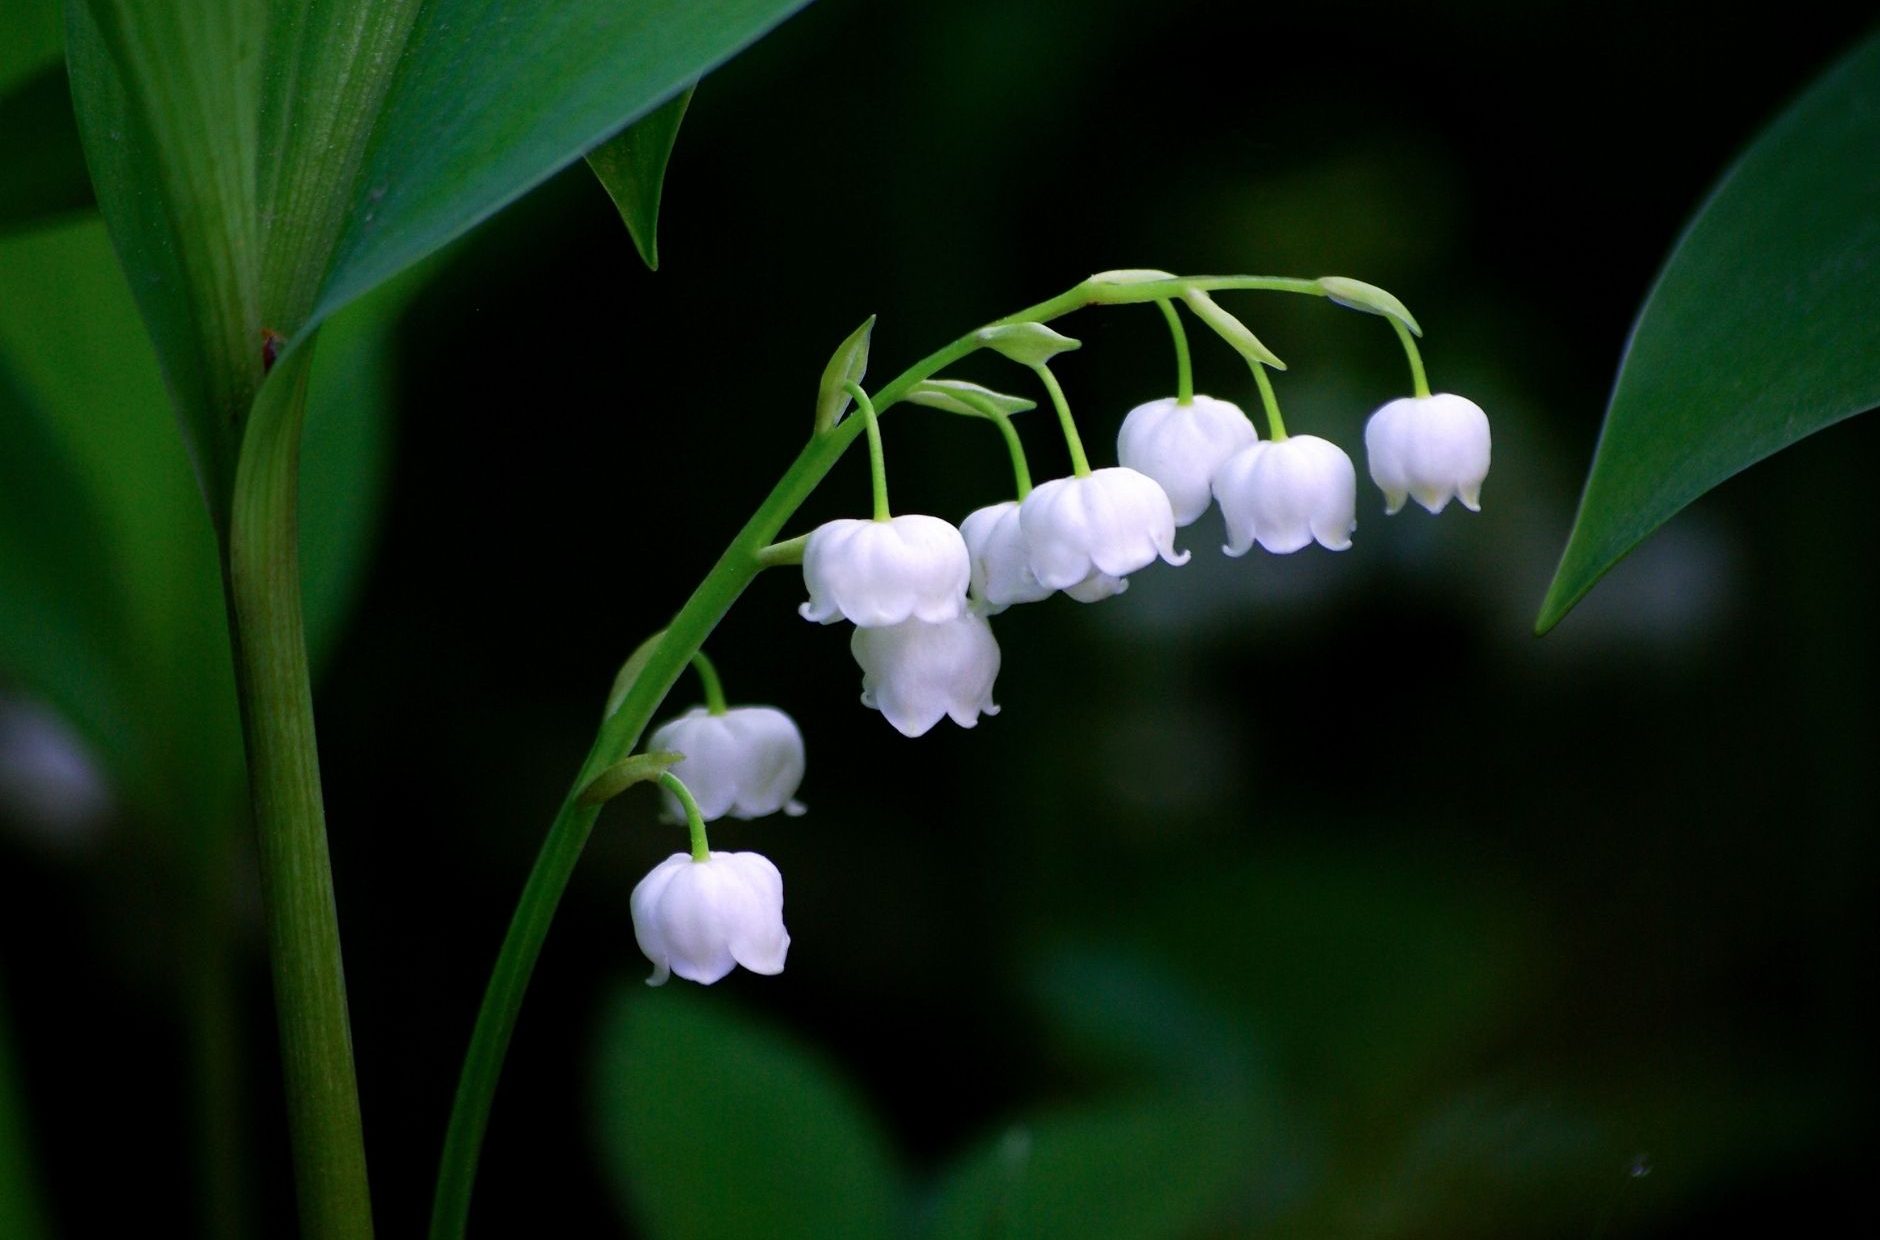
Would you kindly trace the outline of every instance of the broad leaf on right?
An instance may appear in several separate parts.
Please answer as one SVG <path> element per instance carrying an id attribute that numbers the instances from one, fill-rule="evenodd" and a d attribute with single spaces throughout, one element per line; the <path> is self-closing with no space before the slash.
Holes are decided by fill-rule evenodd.
<path id="1" fill-rule="evenodd" d="M 1880 35 L 1871 36 L 1816 83 L 1757 139 L 1724 178 L 1679 241 L 1639 315 L 1623 360 L 1572 534 L 1537 620 L 1536 631 L 1546 632 L 1622 557 L 1673 514 L 1732 475 L 1836 421 L 1880 406 Z"/>

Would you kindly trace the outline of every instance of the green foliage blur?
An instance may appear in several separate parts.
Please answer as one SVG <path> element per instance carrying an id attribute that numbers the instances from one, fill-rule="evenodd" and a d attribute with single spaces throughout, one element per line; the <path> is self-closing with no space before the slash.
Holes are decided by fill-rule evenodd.
<path id="1" fill-rule="evenodd" d="M 1736 150 L 1863 29 L 1834 7 L 1800 3 L 1774 21 L 1661 6 L 1300 6 L 1057 0 L 879 5 L 823 0 L 702 84 L 681 129 L 661 210 L 660 273 L 645 272 L 608 196 L 579 165 L 486 225 L 437 267 L 342 316 L 320 348 L 302 530 L 324 633 L 318 718 L 369 1150 L 383 1235 L 419 1230 L 460 1053 L 509 910 L 621 658 L 669 616 L 805 436 L 827 353 L 871 312 L 877 378 L 966 329 L 1109 267 L 1352 275 L 1395 291 L 1421 320 L 1432 381 L 1488 409 L 1497 449 L 1482 513 L 1385 517 L 1367 483 L 1352 551 L 1226 560 L 1213 514 L 1183 533 L 1194 562 L 1144 571 L 1118 600 L 1019 607 L 1001 620 L 1000 716 L 909 743 L 864 709 L 844 636 L 797 619 L 793 574 L 762 578 L 710 644 L 733 699 L 786 708 L 808 736 L 807 817 L 717 826 L 714 845 L 764 851 L 784 872 L 793 952 L 784 975 L 647 991 L 626 908 L 633 883 L 683 841 L 635 791 L 604 816 L 539 969 L 494 1114 L 477 1204 L 477 1233 L 863 1237 L 1666 1236 L 1792 1232 L 1801 1201 L 1829 1232 L 1859 1220 L 1873 1144 L 1874 775 L 1873 530 L 1862 473 L 1880 432 L 1856 419 L 1721 489 L 1650 540 L 1544 642 L 1527 634 L 1560 548 L 1631 318 L 1679 228 Z M 155 1218 L 279 1235 L 292 1207 L 212 542 L 151 358 L 98 224 L 81 209 L 0 239 L 0 540 L 9 587 L 0 615 L 32 658 L 0 674 L 0 1233 L 110 1234 Z M 1408 384 L 1383 322 L 1316 304 L 1246 297 L 1231 304 L 1292 366 L 1277 382 L 1290 425 L 1358 449 L 1364 415 Z M 1085 312 L 1057 369 L 1102 461 L 1124 410 L 1173 388 L 1165 331 L 1151 311 Z M 987 427 L 904 407 L 884 422 L 896 507 L 949 517 L 1007 496 L 1003 448 Z M 1199 390 L 1252 405 L 1244 365 L 1196 331 Z M 861 514 L 869 489 L 858 451 L 796 523 Z M 212 994 L 190 964 L 205 920 L 232 924 L 236 946 Z M 1066 467 L 1047 420 L 1020 417 L 1040 478 Z M 203 892 L 192 845 L 232 852 L 226 886 Z M 1023 374 L 981 357 L 960 375 L 1027 393 Z"/>

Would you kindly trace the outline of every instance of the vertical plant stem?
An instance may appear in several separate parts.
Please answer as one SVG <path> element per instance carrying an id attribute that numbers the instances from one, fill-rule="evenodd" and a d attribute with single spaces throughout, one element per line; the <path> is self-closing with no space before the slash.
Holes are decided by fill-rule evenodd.
<path id="1" fill-rule="evenodd" d="M 255 400 L 238 463 L 227 534 L 225 575 L 259 856 L 302 1236 L 321 1239 L 370 1237 L 372 1224 L 336 911 L 324 819 L 301 606 L 297 519 L 299 442 L 311 348 L 305 345 L 282 357 Z"/>

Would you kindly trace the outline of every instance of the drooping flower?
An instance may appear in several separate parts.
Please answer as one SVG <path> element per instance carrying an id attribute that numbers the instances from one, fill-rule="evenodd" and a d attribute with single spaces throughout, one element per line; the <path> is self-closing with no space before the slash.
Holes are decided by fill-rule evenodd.
<path id="1" fill-rule="evenodd" d="M 1038 601 L 1050 596 L 1054 592 L 1038 582 L 1031 570 L 1020 519 L 1018 501 L 1007 501 L 978 509 L 966 517 L 959 527 L 971 559 L 971 601 L 981 615 L 996 615 L 1014 604 Z"/>
<path id="2" fill-rule="evenodd" d="M 1041 585 L 1069 592 L 1095 576 L 1122 578 L 1160 558 L 1173 565 L 1186 564 L 1190 554 L 1174 550 L 1175 518 L 1167 495 L 1154 480 L 1133 469 L 1112 466 L 1086 475 L 1055 479 L 1037 486 L 1020 506 L 1020 517 L 1032 572 Z M 1095 593 L 1086 586 L 1081 595 Z"/>
<path id="3" fill-rule="evenodd" d="M 1398 512 L 1410 496 L 1431 513 L 1440 513 L 1453 496 L 1471 511 L 1479 511 L 1479 491 L 1490 469 L 1491 437 L 1487 415 L 1472 401 L 1450 393 L 1392 400 L 1377 410 L 1366 423 L 1365 438 L 1369 473 L 1386 498 L 1388 514 Z"/>
<path id="4" fill-rule="evenodd" d="M 712 852 L 707 860 L 697 862 L 687 853 L 675 853 L 657 866 L 634 888 L 630 902 L 634 931 L 641 950 L 655 966 L 648 985 L 663 985 L 672 974 L 703 984 L 716 983 L 738 965 L 758 974 L 774 975 L 782 971 L 790 941 L 782 919 L 783 896 L 781 875 L 770 860 L 754 852 Z"/>
<path id="5" fill-rule="evenodd" d="M 1255 442 L 1232 456 L 1218 470 L 1212 485 L 1225 519 L 1228 541 L 1223 551 L 1232 556 L 1244 555 L 1256 541 L 1269 552 L 1281 554 L 1295 552 L 1315 540 L 1330 550 L 1348 549 L 1355 524 L 1356 474 L 1351 460 L 1341 448 L 1318 436 L 1296 435 L 1279 440 Z"/>
<path id="6" fill-rule="evenodd" d="M 897 626 L 854 629 L 850 650 L 863 671 L 862 703 L 879 711 L 898 730 L 910 738 L 925 734 L 946 715 L 962 727 L 973 727 L 981 714 L 990 716 L 999 712 L 991 696 L 1000 665 L 1000 649 L 985 618 L 970 611 L 953 620 L 937 623 L 912 620 Z"/>
<path id="7" fill-rule="evenodd" d="M 840 519 L 826 523 L 810 533 L 804 551 L 803 572 L 810 599 L 799 608 L 803 617 L 826 625 L 844 617 L 860 627 L 896 625 L 911 618 L 934 622 L 949 620 L 965 611 L 971 561 L 959 530 L 944 520 L 927 515 L 904 515 L 885 520 Z"/>
<path id="8" fill-rule="evenodd" d="M 805 747 L 799 728 L 785 712 L 768 706 L 743 706 L 714 714 L 704 707 L 695 708 L 657 728 L 650 739 L 649 750 L 683 753 L 685 759 L 670 768 L 692 791 L 705 822 L 727 817 L 749 819 L 782 812 L 795 817 L 805 808 L 793 799 L 805 773 Z M 667 791 L 664 811 L 669 822 L 686 821 L 678 799 Z"/>
<path id="9" fill-rule="evenodd" d="M 1118 462 L 1153 479 L 1167 494 L 1178 527 L 1194 523 L 1210 506 L 1212 477 L 1223 462 L 1258 439 L 1256 428 L 1236 404 L 1198 394 L 1186 405 L 1171 397 L 1152 401 L 1132 409 L 1123 421 L 1118 437 Z"/>

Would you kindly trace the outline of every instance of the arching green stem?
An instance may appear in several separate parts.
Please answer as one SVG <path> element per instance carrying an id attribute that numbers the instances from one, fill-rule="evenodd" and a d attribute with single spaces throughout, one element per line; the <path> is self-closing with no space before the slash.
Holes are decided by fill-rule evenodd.
<path id="1" fill-rule="evenodd" d="M 1012 465 L 1017 500 L 1022 501 L 1030 494 L 1033 484 L 1021 438 L 1009 415 L 995 409 L 988 415 L 997 426 L 1005 442 Z"/>
<path id="2" fill-rule="evenodd" d="M 1176 307 L 1170 298 L 1160 298 L 1156 303 L 1161 311 L 1169 328 L 1176 356 L 1178 372 L 1177 399 L 1178 404 L 1187 405 L 1193 402 L 1194 390 L 1191 359 L 1187 337 Z"/>
<path id="3" fill-rule="evenodd" d="M 692 861 L 705 862 L 711 858 L 705 824 L 695 798 L 683 781 L 668 770 L 659 776 L 659 783 L 679 800 L 685 812 L 690 836 Z"/>
<path id="4" fill-rule="evenodd" d="M 526 990 L 559 904 L 599 813 L 599 806 L 580 798 L 596 776 L 630 754 L 689 661 L 761 568 L 800 559 L 800 541 L 774 542 L 786 523 L 866 427 L 905 396 L 910 389 L 980 349 L 982 327 L 1025 322 L 1047 322 L 1089 305 L 1142 303 L 1180 295 L 1186 286 L 1326 295 L 1314 280 L 1230 275 L 1116 284 L 1086 281 L 1054 297 L 969 332 L 928 354 L 875 392 L 862 417 L 846 419 L 810 440 L 719 558 L 619 692 L 544 839 L 499 950 L 467 1050 L 441 1155 L 430 1230 L 433 1240 L 456 1240 L 464 1234 L 480 1151 L 500 1073 Z"/>
<path id="5" fill-rule="evenodd" d="M 1022 502 L 1031 492 L 1033 484 L 1022 440 L 1009 414 L 990 401 L 969 396 L 961 396 L 965 403 L 997 426 L 1006 445 L 1011 462 L 1017 499 Z"/>
<path id="6" fill-rule="evenodd" d="M 1072 463 L 1074 476 L 1083 477 L 1090 476 L 1091 470 L 1080 437 L 1063 390 L 1048 366 L 1041 363 L 1034 368 L 1049 394 L 1058 416 Z"/>
<path id="7" fill-rule="evenodd" d="M 1412 374 L 1415 395 L 1419 398 L 1428 398 L 1431 394 L 1419 349 L 1412 334 L 1403 322 L 1391 315 L 1390 320 L 1405 351 Z"/>
<path id="8" fill-rule="evenodd" d="M 891 520 L 885 470 L 885 461 L 876 408 L 863 388 L 852 380 L 845 382 L 844 388 L 856 402 L 865 426 L 869 451 L 874 519 L 878 521 Z"/>
<path id="9" fill-rule="evenodd" d="M 1260 394 L 1268 425 L 1269 437 L 1272 442 L 1283 442 L 1288 436 L 1279 408 L 1277 399 L 1264 365 L 1254 360 L 1250 366 Z"/>
<path id="10" fill-rule="evenodd" d="M 703 651 L 694 651 L 690 661 L 700 680 L 708 712 L 716 717 L 726 714 L 727 706 L 721 680 L 715 666 Z"/>

